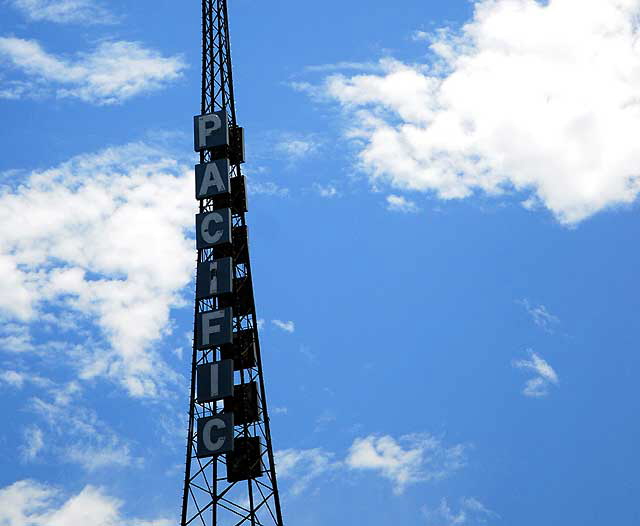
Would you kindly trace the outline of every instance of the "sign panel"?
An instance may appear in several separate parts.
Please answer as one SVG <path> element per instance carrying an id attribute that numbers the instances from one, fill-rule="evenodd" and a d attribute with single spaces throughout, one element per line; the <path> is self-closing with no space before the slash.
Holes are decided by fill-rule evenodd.
<path id="1" fill-rule="evenodd" d="M 197 268 L 196 291 L 196 298 L 199 300 L 223 294 L 231 293 L 233 289 L 233 265 L 232 258 L 228 257 L 199 263 Z"/>
<path id="2" fill-rule="evenodd" d="M 210 457 L 229 452 L 233 450 L 233 435 L 234 425 L 232 413 L 221 413 L 213 416 L 198 419 L 197 426 L 197 457 Z"/>
<path id="3" fill-rule="evenodd" d="M 196 181 L 196 199 L 203 199 L 212 197 L 223 194 L 230 194 L 230 164 L 228 159 L 221 159 L 210 163 L 201 164 L 195 165 Z"/>
<path id="4" fill-rule="evenodd" d="M 197 371 L 197 398 L 199 403 L 211 402 L 234 396 L 234 381 L 233 360 L 222 360 L 224 361 L 210 363 L 198 366 Z"/>
<path id="5" fill-rule="evenodd" d="M 196 333 L 196 345 L 197 349 L 202 350 L 212 348 L 216 346 L 232 343 L 233 325 L 233 317 L 232 308 L 228 307 L 220 310 L 200 312 L 197 316 Z"/>
<path id="6" fill-rule="evenodd" d="M 197 248 L 200 249 L 210 248 L 214 246 L 231 242 L 231 210 L 227 208 L 199 214 L 196 215 L 196 234 Z"/>
<path id="7" fill-rule="evenodd" d="M 211 114 L 202 115 L 194 117 L 194 148 L 196 152 L 229 144 L 229 131 L 227 115 L 225 111 L 219 111 Z"/>

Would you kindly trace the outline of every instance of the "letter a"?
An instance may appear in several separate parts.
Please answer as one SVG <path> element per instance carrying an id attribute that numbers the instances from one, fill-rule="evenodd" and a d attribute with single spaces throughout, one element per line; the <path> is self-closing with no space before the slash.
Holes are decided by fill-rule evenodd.
<path id="1" fill-rule="evenodd" d="M 204 175 L 199 190 L 199 197 L 204 197 L 209 195 L 222 193 L 228 191 L 216 163 L 207 163 L 205 167 Z M 209 191 L 214 187 L 215 192 Z"/>

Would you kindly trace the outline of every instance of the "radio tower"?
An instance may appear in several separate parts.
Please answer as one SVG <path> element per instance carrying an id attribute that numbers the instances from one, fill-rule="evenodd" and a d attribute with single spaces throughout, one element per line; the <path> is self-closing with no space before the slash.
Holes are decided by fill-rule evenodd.
<path id="1" fill-rule="evenodd" d="M 239 166 L 244 162 L 243 129 L 237 125 L 232 73 L 227 6 L 227 0 L 202 0 L 202 90 L 200 115 L 194 117 L 195 149 L 201 156 L 195 171 L 195 193 L 199 203 L 199 213 L 196 217 L 196 234 L 198 257 L 188 433 L 181 525 L 283 525 L 276 476 L 264 384 L 245 217 L 246 207 L 245 179 Z"/>

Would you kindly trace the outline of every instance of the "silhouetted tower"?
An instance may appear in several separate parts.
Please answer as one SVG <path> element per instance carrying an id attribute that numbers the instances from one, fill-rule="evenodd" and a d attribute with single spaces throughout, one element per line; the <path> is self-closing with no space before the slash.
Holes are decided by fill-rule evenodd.
<path id="1" fill-rule="evenodd" d="M 201 114 L 194 118 L 195 149 L 201 156 L 195 171 L 195 191 L 199 204 L 196 226 L 198 256 L 188 438 L 181 525 L 283 525 L 276 476 L 264 384 L 245 217 L 246 207 L 245 181 L 240 166 L 244 161 L 243 129 L 237 126 L 232 73 L 227 9 L 227 0 L 202 0 L 202 85 Z"/>

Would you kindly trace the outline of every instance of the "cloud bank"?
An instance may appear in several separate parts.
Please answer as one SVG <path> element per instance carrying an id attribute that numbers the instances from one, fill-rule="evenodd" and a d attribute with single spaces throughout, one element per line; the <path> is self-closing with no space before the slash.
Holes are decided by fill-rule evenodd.
<path id="1" fill-rule="evenodd" d="M 637 20 L 640 15 L 640 0 L 551 0 L 547 3 L 533 0 L 476 0 L 473 19 L 458 30 L 444 30 L 418 38 L 429 40 L 430 57 L 424 64 L 410 64 L 391 59 L 380 60 L 381 73 L 345 75 L 336 73 L 326 78 L 319 92 L 340 104 L 349 117 L 348 135 L 357 147 L 360 166 L 375 186 L 385 185 L 398 190 L 430 193 L 441 199 L 463 199 L 478 193 L 497 195 L 516 192 L 528 208 L 543 206 L 552 212 L 559 222 L 571 226 L 607 208 L 634 203 L 640 191 L 640 153 L 635 140 L 640 134 L 640 46 Z"/>
<path id="2" fill-rule="evenodd" d="M 15 483 L 0 490 L 0 524 L 8 526 L 83 526 L 87 525 L 98 526 L 121 526 L 132 524 L 139 526 L 170 526 L 173 522 L 167 519 L 150 521 L 126 519 L 121 513 L 122 502 L 105 494 L 101 489 L 87 485 L 79 494 L 66 498 L 55 488 L 32 481 L 27 480 Z"/>
<path id="3" fill-rule="evenodd" d="M 186 305 L 181 291 L 192 280 L 194 248 L 190 233 L 193 227 L 193 198 L 188 166 L 182 166 L 166 153 L 142 144 L 131 144 L 90 155 L 79 156 L 55 168 L 29 174 L 18 188 L 0 188 L 0 315 L 14 323 L 6 325 L 13 331 L 6 334 L 6 351 L 18 352 L 28 350 L 48 352 L 31 342 L 25 331 L 56 327 L 55 333 L 71 329 L 83 345 L 46 343 L 51 352 L 65 352 L 83 380 L 102 375 L 119 381 L 135 396 L 157 396 L 160 387 L 175 376 L 153 344 L 170 331 L 170 309 Z"/>

